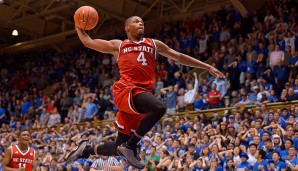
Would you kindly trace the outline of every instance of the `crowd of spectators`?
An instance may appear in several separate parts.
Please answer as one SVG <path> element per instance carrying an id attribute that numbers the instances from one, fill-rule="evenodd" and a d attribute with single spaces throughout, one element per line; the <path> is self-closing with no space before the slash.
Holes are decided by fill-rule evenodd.
<path id="1" fill-rule="evenodd" d="M 191 17 L 181 21 L 165 22 L 159 31 L 151 36 L 163 41 L 170 47 L 203 61 L 208 61 L 227 75 L 225 79 L 214 78 L 213 76 L 201 77 L 200 73 L 192 72 L 192 68 L 183 66 L 162 56 L 157 56 L 155 95 L 167 102 L 167 115 L 141 141 L 139 153 L 142 160 L 148 164 L 144 170 L 246 170 L 269 170 L 298 169 L 297 149 L 298 145 L 298 106 L 293 105 L 287 109 L 268 110 L 266 104 L 272 102 L 298 100 L 298 58 L 297 54 L 298 42 L 297 10 L 293 1 L 284 0 L 280 1 L 268 1 L 265 16 L 255 10 L 243 17 L 233 6 L 222 8 L 215 12 Z M 28 129 L 38 130 L 32 132 L 32 145 L 39 153 L 37 170 L 73 170 L 112 170 L 136 170 L 127 164 L 124 159 L 104 156 L 92 156 L 87 160 L 81 159 L 71 164 L 65 164 L 65 156 L 74 148 L 77 141 L 83 138 L 88 138 L 92 144 L 114 140 L 117 135 L 114 127 L 110 126 L 91 128 L 93 120 L 114 120 L 117 109 L 113 103 L 111 87 L 120 77 L 116 60 L 112 56 L 100 54 L 85 48 L 63 54 L 50 54 L 40 58 L 29 56 L 5 59 L 0 64 L 0 124 L 0 153 L 16 139 L 19 130 Z M 207 118 L 202 114 L 192 119 L 187 117 L 171 119 L 168 115 L 187 110 L 199 110 L 223 107 L 238 107 L 249 104 L 257 104 L 260 108 L 247 110 L 233 115 L 226 111 L 224 117 L 220 117 L 215 112 L 211 118 Z M 85 126 L 73 124 L 85 122 Z M 0 155 L 0 164 L 4 156 Z M 60 123 L 65 124 L 59 128 Z"/>
<path id="2" fill-rule="evenodd" d="M 297 52 L 298 44 L 298 35 L 297 14 L 295 2 L 285 0 L 275 4 L 269 3 L 265 14 L 263 15 L 256 11 L 247 14 L 243 18 L 232 6 L 227 10 L 222 9 L 209 15 L 205 14 L 201 17 L 196 19 L 188 18 L 183 22 L 177 22 L 174 28 L 165 23 L 162 32 L 156 36 L 178 51 L 188 54 L 203 61 L 208 60 L 226 75 L 225 79 L 214 78 L 211 74 L 207 78 L 203 77 L 196 78 L 192 76 L 191 69 L 169 60 L 160 57 L 157 69 L 156 95 L 168 99 L 167 104 L 171 108 L 176 107 L 176 111 L 170 110 L 173 113 L 183 111 L 188 108 L 198 110 L 222 107 L 239 107 L 240 105 L 268 103 L 279 101 L 289 101 L 298 99 L 298 79 L 297 75 L 298 63 L 298 56 Z M 195 91 L 186 96 L 184 92 L 189 92 L 191 84 Z M 164 87 L 172 90 L 167 93 L 160 91 Z M 173 97 L 185 96 L 185 98 L 176 98 L 177 100 Z M 175 86 L 171 89 L 167 86 Z"/>

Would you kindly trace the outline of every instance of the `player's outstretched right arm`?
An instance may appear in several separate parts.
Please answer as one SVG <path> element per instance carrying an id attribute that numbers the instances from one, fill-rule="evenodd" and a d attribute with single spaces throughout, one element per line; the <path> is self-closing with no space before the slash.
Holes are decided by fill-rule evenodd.
<path id="1" fill-rule="evenodd" d="M 118 57 L 118 53 L 119 47 L 122 41 L 120 40 L 111 40 L 109 41 L 101 39 L 91 39 L 87 33 L 83 30 L 77 27 L 76 26 L 76 30 L 79 37 L 82 43 L 87 47 L 91 49 L 93 49 L 102 53 L 106 53 L 114 55 L 116 57 Z"/>
<path id="2" fill-rule="evenodd" d="M 10 162 L 11 158 L 11 146 L 9 147 L 5 150 L 4 160 L 3 158 L 2 167 L 3 171 L 23 171 L 26 169 L 24 168 L 19 168 L 17 169 L 13 168 L 9 168 L 8 166 Z"/>
<path id="3" fill-rule="evenodd" d="M 158 40 L 154 40 L 155 43 L 157 48 L 157 52 L 162 55 L 166 57 L 170 58 L 184 65 L 193 67 L 200 68 L 208 70 L 211 74 L 217 77 L 223 78 L 225 77 L 220 71 L 206 63 L 200 61 L 187 55 L 180 53 L 169 47 L 165 44 L 162 42 Z"/>

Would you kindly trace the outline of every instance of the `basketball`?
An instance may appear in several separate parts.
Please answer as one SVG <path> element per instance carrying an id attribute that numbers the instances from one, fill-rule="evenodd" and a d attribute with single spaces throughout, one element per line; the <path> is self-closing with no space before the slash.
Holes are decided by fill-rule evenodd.
<path id="1" fill-rule="evenodd" d="M 93 7 L 87 6 L 83 6 L 79 8 L 78 8 L 75 13 L 74 16 L 75 25 L 80 28 L 84 30 L 90 30 L 94 28 L 97 25 L 99 17 L 97 12 Z"/>

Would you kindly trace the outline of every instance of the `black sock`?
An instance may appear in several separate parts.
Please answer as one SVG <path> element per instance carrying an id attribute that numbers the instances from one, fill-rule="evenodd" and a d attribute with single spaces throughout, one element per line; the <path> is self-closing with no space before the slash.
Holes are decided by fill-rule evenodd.
<path id="1" fill-rule="evenodd" d="M 95 155 L 94 148 L 95 147 L 87 146 L 86 147 L 83 151 L 83 157 L 85 158 L 89 158 L 90 155 Z"/>
<path id="2" fill-rule="evenodd" d="M 127 145 L 130 147 L 136 147 L 138 143 L 138 142 L 142 139 L 134 135 L 132 136 L 131 136 L 127 142 Z"/>

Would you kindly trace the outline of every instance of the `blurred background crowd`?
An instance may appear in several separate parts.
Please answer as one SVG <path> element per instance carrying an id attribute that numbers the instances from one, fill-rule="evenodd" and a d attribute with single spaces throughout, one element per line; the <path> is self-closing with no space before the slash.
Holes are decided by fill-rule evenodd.
<path id="1" fill-rule="evenodd" d="M 152 93 L 167 103 L 167 115 L 141 140 L 139 153 L 141 158 L 148 164 L 144 170 L 237 170 L 246 168 L 250 170 L 269 170 L 298 169 L 297 149 L 298 145 L 298 105 L 293 105 L 289 108 L 277 109 L 267 109 L 267 103 L 298 100 L 298 58 L 297 54 L 298 46 L 297 8 L 294 1 L 283 0 L 268 4 L 265 14 L 261 16 L 256 10 L 243 16 L 232 6 L 222 8 L 217 11 L 195 17 L 189 17 L 184 20 L 164 22 L 158 32 L 150 33 L 153 38 L 161 40 L 175 50 L 211 64 L 227 75 L 225 79 L 215 78 L 211 75 L 201 73 L 161 56 L 157 56 L 156 77 L 156 87 Z M 31 129 L 32 145 L 39 154 L 37 170 L 73 170 L 88 170 L 92 168 L 98 170 L 134 170 L 122 158 L 102 156 L 92 156 L 87 160 L 79 160 L 73 164 L 65 165 L 65 156 L 72 150 L 79 139 L 89 138 L 92 144 L 114 140 L 117 135 L 114 127 L 108 124 L 103 127 L 91 127 L 96 120 L 112 120 L 116 117 L 117 109 L 114 105 L 111 89 L 113 83 L 119 79 L 119 70 L 115 58 L 109 55 L 100 54 L 85 48 L 78 48 L 63 54 L 45 54 L 43 58 L 32 56 L 20 56 L 13 58 L 5 58 L 0 64 L 0 121 L 1 125 L 0 132 L 0 162 L 2 162 L 4 149 L 16 140 L 17 134 L 20 130 Z M 202 113 L 194 118 L 174 116 L 177 113 L 186 111 L 230 107 L 238 108 L 255 103 L 260 108 L 245 110 L 241 113 L 232 114 L 228 110 L 222 118 L 216 113 L 209 119 Z M 113 38 L 125 39 L 124 35 L 119 35 Z"/>

